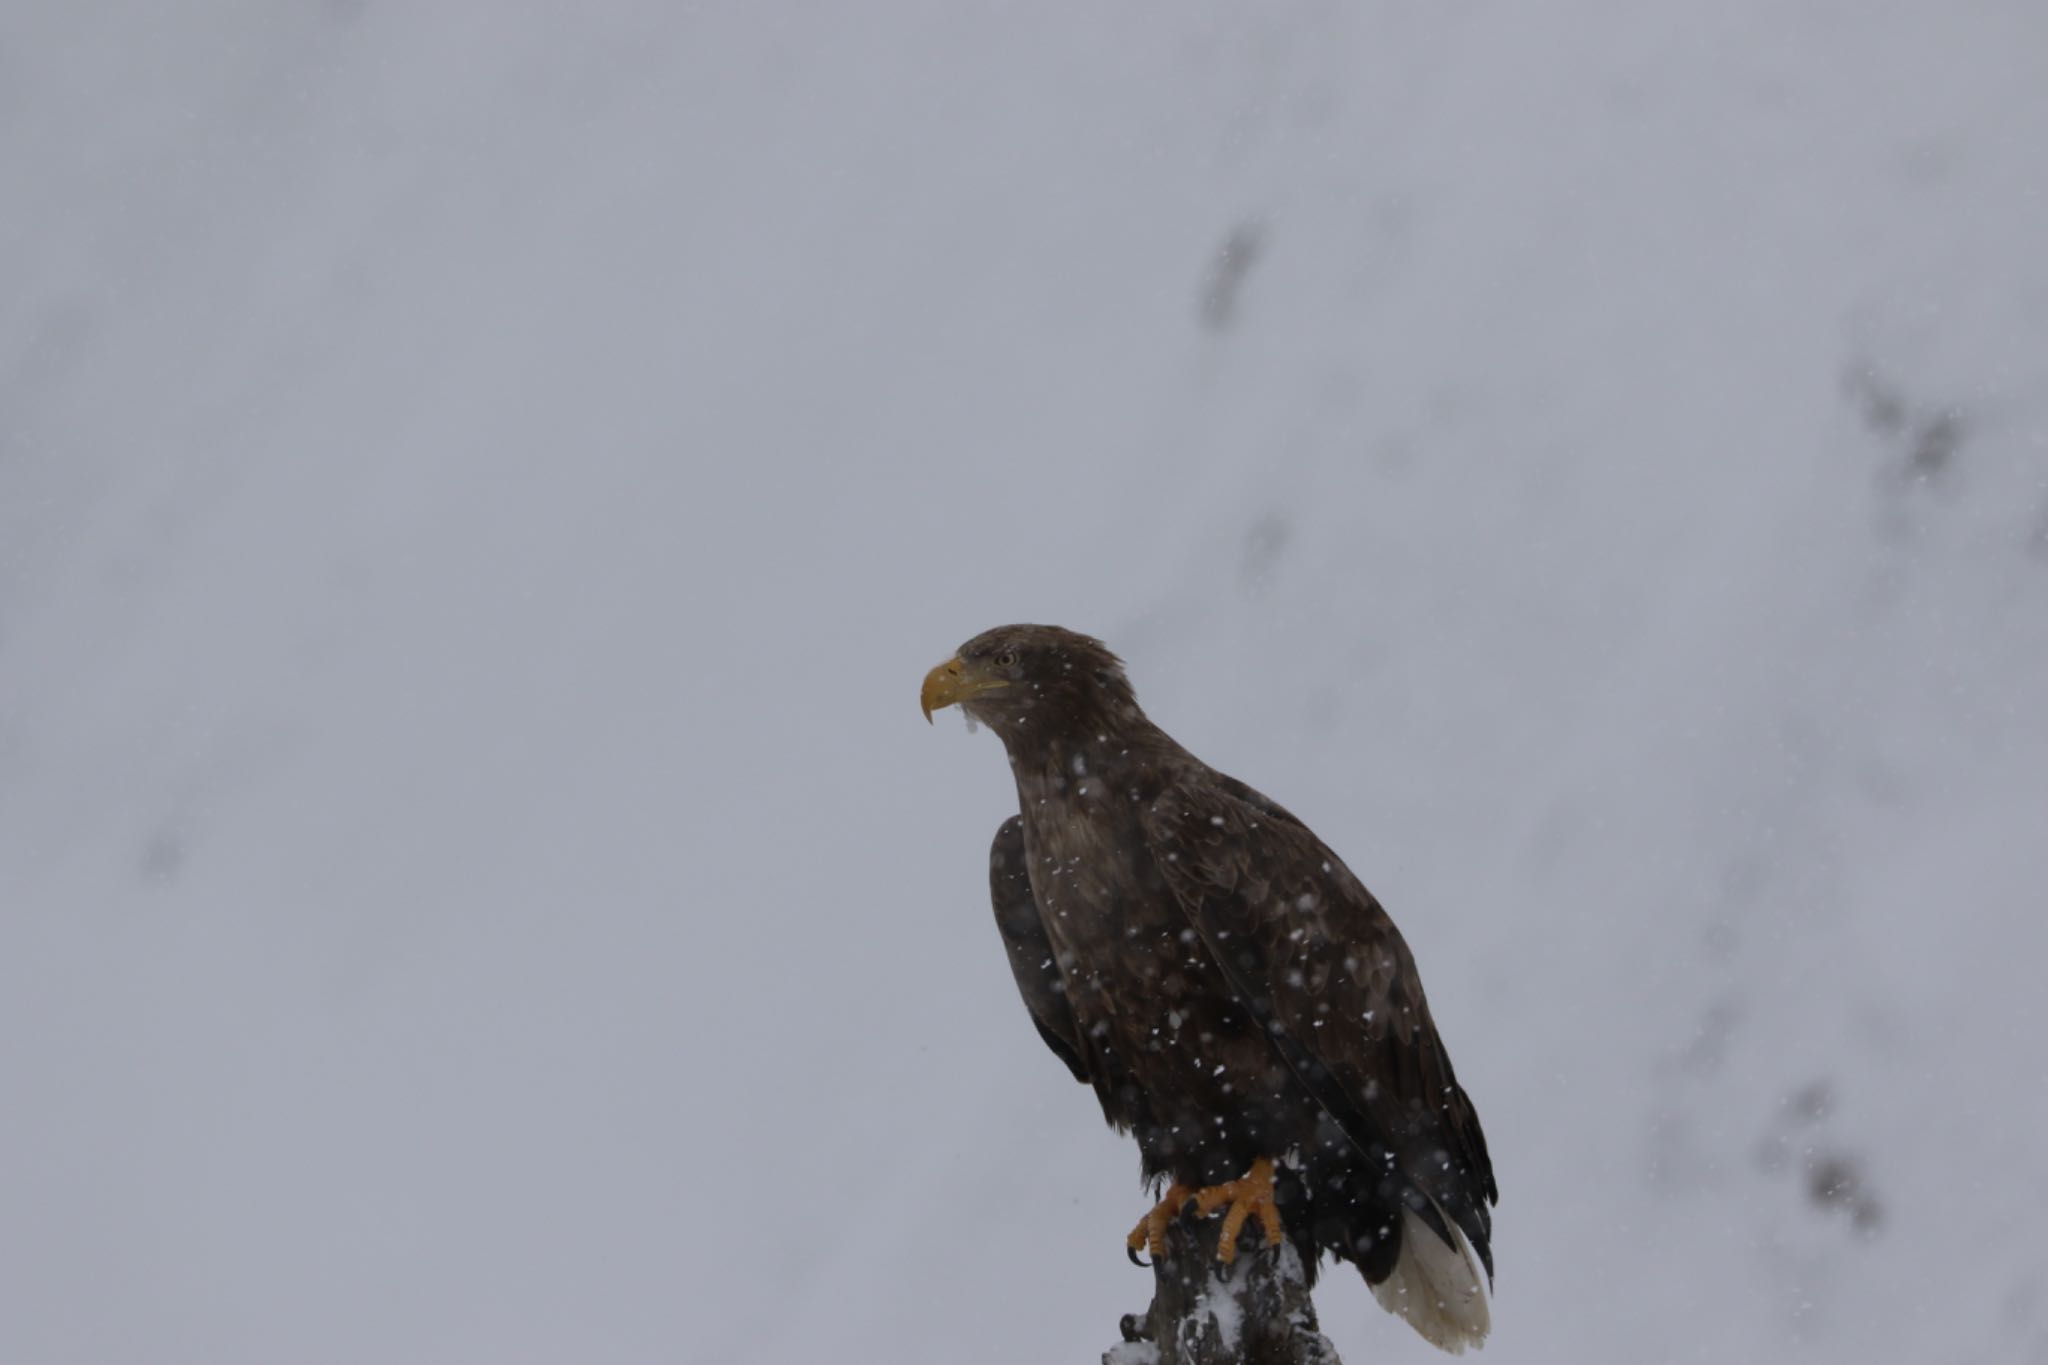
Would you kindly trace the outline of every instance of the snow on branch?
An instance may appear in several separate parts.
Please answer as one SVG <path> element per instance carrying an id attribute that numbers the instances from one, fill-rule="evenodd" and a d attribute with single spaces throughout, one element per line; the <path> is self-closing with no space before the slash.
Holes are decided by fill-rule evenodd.
<path id="1" fill-rule="evenodd" d="M 1103 1365 L 1342 1365 L 1333 1347 L 1320 1331 L 1299 1257 L 1291 1244 L 1268 1249 L 1255 1234 L 1241 1237 L 1236 1263 L 1226 1266 L 1214 1259 L 1222 1219 L 1181 1217 L 1169 1224 L 1166 1256 L 1154 1264 L 1155 1296 L 1147 1313 L 1126 1315 L 1120 1324 L 1124 1341 L 1104 1354 Z"/>

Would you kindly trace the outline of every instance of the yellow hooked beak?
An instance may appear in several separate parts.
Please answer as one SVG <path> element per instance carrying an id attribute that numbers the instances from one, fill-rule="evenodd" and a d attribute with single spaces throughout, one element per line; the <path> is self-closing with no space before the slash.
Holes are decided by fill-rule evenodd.
<path id="1" fill-rule="evenodd" d="M 929 724 L 935 710 L 968 700 L 977 695 L 1009 686 L 1006 681 L 985 676 L 956 656 L 928 671 L 922 686 L 919 704 Z"/>

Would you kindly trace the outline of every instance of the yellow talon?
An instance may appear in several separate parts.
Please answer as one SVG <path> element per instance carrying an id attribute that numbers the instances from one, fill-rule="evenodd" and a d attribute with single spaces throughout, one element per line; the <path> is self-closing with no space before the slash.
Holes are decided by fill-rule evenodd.
<path id="1" fill-rule="evenodd" d="M 1210 1216 L 1227 1205 L 1228 1209 L 1218 1240 L 1217 1259 L 1225 1264 L 1233 1263 L 1237 1253 L 1237 1240 L 1249 1216 L 1256 1214 L 1264 1231 L 1267 1247 L 1278 1246 L 1282 1239 L 1282 1225 L 1274 1194 L 1273 1164 L 1270 1158 L 1261 1157 L 1254 1161 L 1246 1175 L 1237 1180 L 1199 1190 L 1194 1195 L 1197 1215 Z"/>
<path id="2" fill-rule="evenodd" d="M 1165 1239 L 1168 1226 L 1194 1192 L 1191 1187 L 1176 1182 L 1169 1187 L 1164 1196 L 1133 1228 L 1127 1239 L 1127 1253 L 1134 1262 L 1140 1249 L 1145 1249 L 1155 1263 L 1164 1258 L 1166 1247 Z"/>

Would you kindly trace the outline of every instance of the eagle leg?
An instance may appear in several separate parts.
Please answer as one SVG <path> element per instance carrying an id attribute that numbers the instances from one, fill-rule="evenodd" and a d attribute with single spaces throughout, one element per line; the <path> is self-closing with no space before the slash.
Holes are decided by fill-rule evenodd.
<path id="1" fill-rule="evenodd" d="M 1141 1249 L 1146 1250 L 1154 1263 L 1164 1258 L 1166 1231 L 1171 1220 L 1179 1214 L 1186 1202 L 1195 1192 L 1192 1187 L 1176 1182 L 1169 1187 L 1164 1196 L 1136 1225 L 1127 1238 L 1127 1254 L 1133 1264 L 1144 1265 L 1137 1257 Z"/>
<path id="2" fill-rule="evenodd" d="M 1266 1245 L 1279 1246 L 1282 1239 L 1282 1225 L 1274 1193 L 1274 1170 L 1271 1158 L 1259 1157 L 1241 1179 L 1195 1191 L 1194 1198 L 1196 1211 L 1199 1216 L 1211 1216 L 1220 1209 L 1228 1209 L 1218 1240 L 1217 1259 L 1226 1265 L 1234 1262 L 1237 1252 L 1237 1242 L 1247 1218 L 1256 1215 L 1265 1234 Z"/>

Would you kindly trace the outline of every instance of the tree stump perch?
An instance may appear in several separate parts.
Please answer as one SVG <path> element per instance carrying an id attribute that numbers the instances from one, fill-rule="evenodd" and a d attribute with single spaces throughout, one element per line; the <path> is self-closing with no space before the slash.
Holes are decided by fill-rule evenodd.
<path id="1" fill-rule="evenodd" d="M 1179 1217 L 1169 1224 L 1166 1256 L 1154 1264 L 1155 1291 L 1146 1313 L 1125 1315 L 1120 1325 L 1124 1341 L 1104 1354 L 1103 1365 L 1342 1365 L 1333 1346 L 1320 1332 L 1300 1258 L 1291 1244 L 1268 1248 L 1253 1225 L 1240 1239 L 1235 1262 L 1226 1266 L 1215 1259 L 1222 1218 Z"/>

